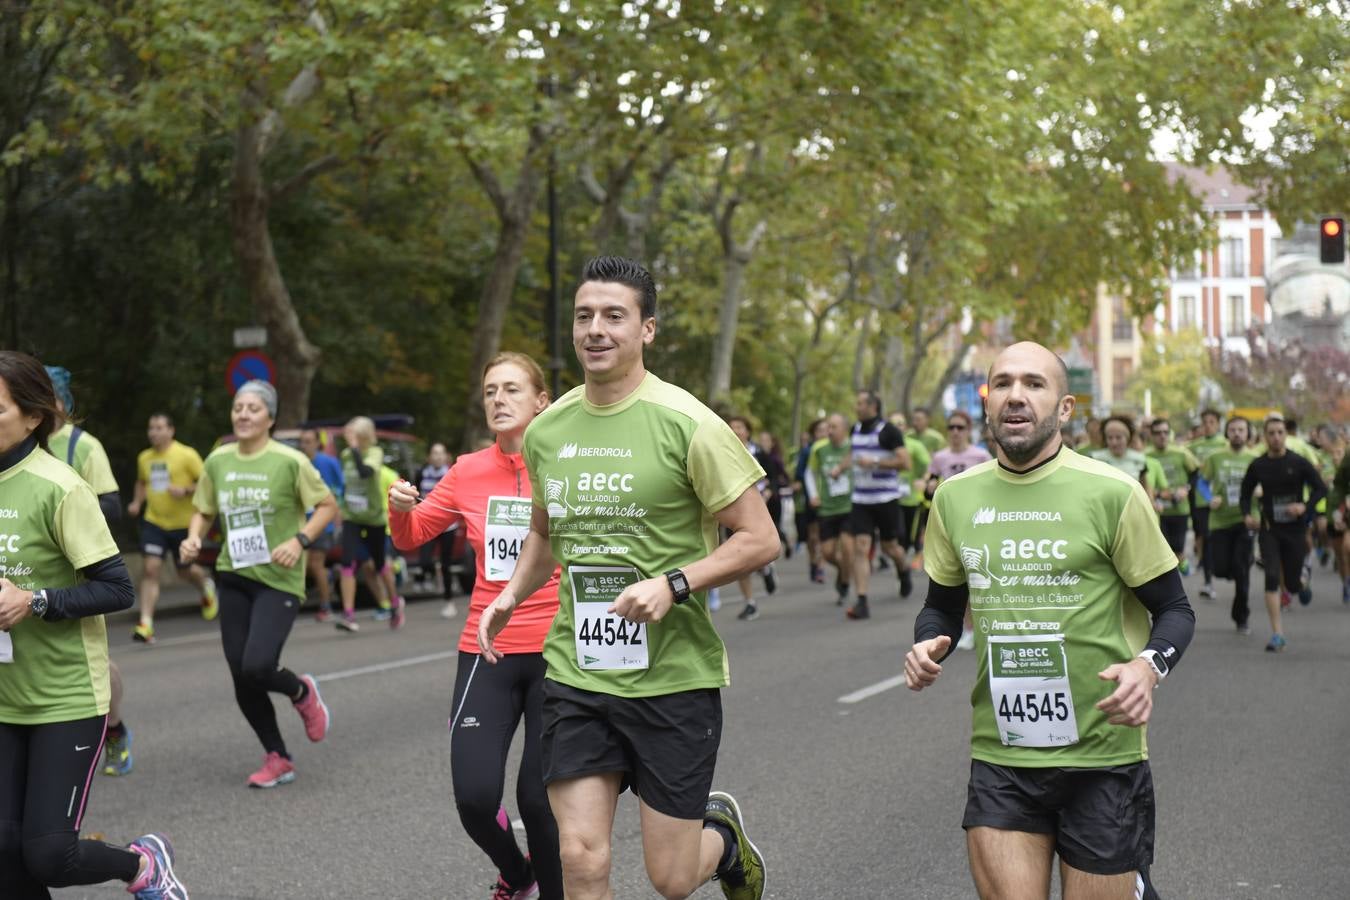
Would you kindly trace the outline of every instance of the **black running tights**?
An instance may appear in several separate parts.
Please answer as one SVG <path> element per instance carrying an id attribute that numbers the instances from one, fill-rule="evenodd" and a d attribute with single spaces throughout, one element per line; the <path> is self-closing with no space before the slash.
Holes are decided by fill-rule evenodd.
<path id="1" fill-rule="evenodd" d="M 246 719 L 257 735 L 265 751 L 288 756 L 277 722 L 275 711 L 269 693 L 281 693 L 290 701 L 300 693 L 301 683 L 295 673 L 279 666 L 280 656 L 298 612 L 299 598 L 232 573 L 218 572 L 217 579 L 222 646 L 233 680 L 237 702 Z"/>

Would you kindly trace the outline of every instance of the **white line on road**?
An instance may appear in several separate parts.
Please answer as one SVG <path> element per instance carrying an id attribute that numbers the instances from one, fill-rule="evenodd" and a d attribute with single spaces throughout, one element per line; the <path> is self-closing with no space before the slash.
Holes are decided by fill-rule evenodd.
<path id="1" fill-rule="evenodd" d="M 447 651 L 346 670 L 314 677 L 317 682 L 329 682 L 362 675 L 379 673 L 419 664 L 444 660 L 458 657 L 460 650 Z"/>
<path id="2" fill-rule="evenodd" d="M 838 698 L 838 702 L 848 704 L 856 703 L 904 684 L 905 678 L 902 673 Z"/>

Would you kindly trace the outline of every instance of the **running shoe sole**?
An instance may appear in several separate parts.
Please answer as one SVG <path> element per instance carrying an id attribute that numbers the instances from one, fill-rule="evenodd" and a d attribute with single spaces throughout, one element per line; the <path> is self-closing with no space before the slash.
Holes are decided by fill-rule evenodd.
<path id="1" fill-rule="evenodd" d="M 335 629 L 348 633 L 354 633 L 359 631 L 359 624 L 354 621 L 349 621 L 345 619 L 340 619 L 335 622 Z"/>
<path id="2" fill-rule="evenodd" d="M 306 686 L 322 714 L 323 727 L 321 732 L 317 737 L 310 732 L 308 720 L 307 721 L 301 712 L 302 719 L 305 723 L 307 736 L 311 742 L 320 742 L 326 737 L 331 727 L 331 715 L 329 709 L 323 701 L 316 682 L 312 675 L 306 674 L 299 677 Z M 294 704 L 298 710 L 300 705 Z"/>
<path id="3" fill-rule="evenodd" d="M 271 789 L 281 785 L 292 783 L 295 779 L 295 773 L 293 771 L 282 774 L 272 781 L 264 782 L 258 782 L 248 781 L 248 787 L 255 789 Z"/>
<path id="4" fill-rule="evenodd" d="M 166 836 L 156 833 L 150 833 L 137 838 L 133 843 L 139 845 L 151 845 L 157 858 L 155 863 L 162 867 L 162 871 L 167 877 L 171 883 L 166 891 L 157 892 L 156 896 L 168 900 L 190 900 L 188 893 L 177 877 L 173 869 L 175 855 L 170 842 Z"/>

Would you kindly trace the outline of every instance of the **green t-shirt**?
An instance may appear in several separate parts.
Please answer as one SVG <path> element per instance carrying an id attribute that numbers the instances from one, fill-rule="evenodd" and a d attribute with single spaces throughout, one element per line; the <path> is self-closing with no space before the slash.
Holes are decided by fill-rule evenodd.
<path id="1" fill-rule="evenodd" d="M 1190 474 L 1200 468 L 1198 461 L 1186 448 L 1170 446 L 1161 452 L 1151 447 L 1145 453 L 1149 459 L 1157 464 L 1157 471 L 1161 473 L 1161 479 L 1155 482 L 1154 487 L 1156 492 L 1188 486 Z M 1191 509 L 1189 497 L 1180 500 L 1164 501 L 1160 514 L 1166 516 L 1189 515 Z"/>
<path id="2" fill-rule="evenodd" d="M 1209 457 L 1215 453 L 1226 449 L 1228 445 L 1223 435 L 1217 434 L 1207 437 L 1199 438 L 1186 445 L 1192 454 L 1202 466 Z"/>
<path id="3" fill-rule="evenodd" d="M 1167 546 L 1145 492 L 1136 479 L 1076 453 L 1062 452 L 1026 475 L 1013 474 L 991 460 L 945 481 L 936 490 L 925 542 L 925 570 L 935 582 L 950 586 L 968 584 L 978 661 L 978 676 L 973 692 L 972 756 L 992 764 L 1023 767 L 1091 767 L 1130 764 L 1147 758 L 1146 729 L 1114 726 L 1094 707 L 1117 687 L 1097 677 L 1108 665 L 1131 661 L 1148 642 L 1150 615 L 1130 590 L 1176 567 L 1176 557 Z"/>
<path id="4" fill-rule="evenodd" d="M 75 471 L 39 448 L 0 475 L 0 574 L 24 590 L 74 587 L 83 581 L 78 570 L 119 555 L 93 490 Z M 0 663 L 0 722 L 27 725 L 78 720 L 108 713 L 110 696 L 106 629 L 103 615 L 50 622 L 27 616 L 8 632 L 13 662 Z"/>
<path id="5" fill-rule="evenodd" d="M 341 454 L 345 488 L 341 503 L 343 519 L 361 525 L 385 525 L 387 521 L 385 506 L 386 501 L 381 495 L 381 471 L 384 466 L 384 451 L 376 444 L 364 451 L 364 462 L 372 471 L 369 477 L 363 478 L 357 473 L 355 448 L 345 448 Z"/>
<path id="6" fill-rule="evenodd" d="M 52 455 L 60 461 L 69 463 L 93 489 L 96 495 L 101 495 L 118 492 L 119 488 L 112 471 L 108 456 L 101 442 L 83 429 L 75 443 L 73 456 L 70 452 L 70 441 L 74 433 L 74 426 L 67 421 L 60 429 L 50 435 L 48 443 Z"/>
<path id="7" fill-rule="evenodd" d="M 816 494 L 821 501 L 816 513 L 822 517 L 843 515 L 851 511 L 853 486 L 851 465 L 844 465 L 836 478 L 830 475 L 850 454 L 851 444 L 846 440 L 842 446 L 835 446 L 827 437 L 812 445 L 808 464 L 814 481 Z"/>
<path id="8" fill-rule="evenodd" d="M 222 544 L 215 568 L 258 581 L 272 588 L 301 598 L 304 593 L 304 558 L 289 569 L 270 561 L 270 552 L 303 529 L 307 512 L 331 493 L 312 463 L 302 452 L 270 439 L 263 449 L 252 455 L 241 454 L 237 441 L 220 446 L 208 456 L 193 499 L 194 507 L 206 517 L 220 516 Z"/>
<path id="9" fill-rule="evenodd" d="M 703 591 L 693 594 L 658 623 L 633 625 L 603 611 L 626 585 L 705 558 L 718 544 L 715 516 L 766 475 L 725 423 L 689 393 L 648 373 L 637 389 L 618 403 L 599 407 L 585 400 L 584 384 L 567 393 L 534 420 L 525 434 L 523 451 L 535 505 L 547 511 L 553 557 L 562 565 L 558 611 L 543 647 L 548 678 L 580 689 L 629 697 L 659 696 L 695 689 L 720 688 L 730 683 L 725 647 L 712 622 Z"/>
<path id="10" fill-rule="evenodd" d="M 905 448 L 909 452 L 912 468 L 898 472 L 899 480 L 910 482 L 911 490 L 899 500 L 900 506 L 917 507 L 925 501 L 925 484 L 931 457 L 927 447 L 917 438 L 908 434 L 904 436 Z"/>
<path id="11" fill-rule="evenodd" d="M 1211 508 L 1209 526 L 1211 530 L 1229 528 L 1242 523 L 1243 512 L 1239 507 L 1242 481 L 1249 466 L 1259 455 L 1255 450 L 1245 447 L 1236 453 L 1227 448 L 1211 453 L 1204 464 L 1203 475 L 1210 485 L 1213 496 L 1221 501 L 1217 508 Z"/>
<path id="12" fill-rule="evenodd" d="M 930 427 L 921 432 L 916 432 L 912 431 L 906 434 L 906 437 L 914 437 L 922 443 L 930 455 L 947 446 L 946 438 L 938 431 Z"/>

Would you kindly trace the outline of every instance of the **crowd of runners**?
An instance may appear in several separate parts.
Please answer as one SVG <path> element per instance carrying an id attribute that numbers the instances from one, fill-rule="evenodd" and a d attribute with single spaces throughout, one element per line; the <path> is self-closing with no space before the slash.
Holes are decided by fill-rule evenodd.
<path id="1" fill-rule="evenodd" d="M 273 437 L 279 397 L 266 381 L 243 383 L 231 404 L 230 435 L 204 457 L 178 440 L 169 413 L 151 415 L 131 500 L 124 508 L 103 444 L 81 427 L 67 370 L 0 350 L 0 513 L 7 539 L 0 549 L 0 897 L 48 897 L 48 888 L 121 879 L 138 898 L 186 898 L 168 838 L 152 831 L 123 847 L 78 836 L 94 770 L 122 777 L 133 773 L 132 732 L 121 716 L 122 676 L 109 657 L 104 615 L 139 605 L 129 640 L 152 646 L 164 560 L 200 595 L 202 617 L 217 621 L 239 709 L 263 749 L 263 764 L 240 782 L 264 790 L 294 781 L 297 767 L 278 725 L 272 693 L 291 702 L 311 742 L 326 738 L 330 717 L 315 680 L 281 665 L 287 637 L 308 599 L 318 620 L 358 637 L 358 577 L 390 629 L 405 624 L 408 565 L 455 619 L 454 586 L 470 587 L 449 714 L 453 797 L 463 828 L 498 870 L 495 899 L 611 897 L 611 834 L 620 793 L 638 796 L 646 874 L 662 897 L 685 897 L 711 879 L 735 900 L 763 897 L 771 857 L 750 839 L 741 802 L 714 784 L 729 660 L 713 618 L 726 588 L 738 584 L 737 624 L 771 613 L 780 555 L 807 554 L 811 583 L 858 628 L 882 589 L 909 598 L 923 572 L 927 590 L 903 664 L 909 688 L 931 686 L 950 652 L 973 649 L 980 659 L 972 706 L 971 774 L 964 823 L 973 879 L 981 897 L 1047 897 L 1056 854 L 1066 898 L 1157 897 L 1152 881 L 1153 805 L 1145 738 L 1155 688 L 1182 660 L 1195 620 L 1181 576 L 1202 573 L 1201 598 L 1216 600 L 1215 579 L 1231 581 L 1234 632 L 1248 635 L 1251 569 L 1261 569 L 1272 653 L 1287 649 L 1281 609 L 1311 602 L 1311 569 L 1334 564 L 1350 604 L 1345 505 L 1350 483 L 1345 434 L 1321 424 L 1303 441 L 1293 419 L 1271 410 L 1256 418 L 1205 410 L 1194 424 L 1175 417 L 1085 419 L 1075 407 L 1062 361 L 1039 344 L 1013 344 L 993 362 L 983 416 L 965 410 L 889 412 L 874 391 L 812 423 L 790 455 L 745 412 L 722 413 L 645 369 L 644 349 L 658 339 L 656 285 L 635 261 L 603 256 L 588 263 L 573 303 L 573 341 L 585 383 L 551 398 L 538 363 L 519 353 L 499 353 L 481 374 L 489 445 L 456 458 L 434 443 L 419 473 L 392 470 L 369 417 L 351 418 L 338 445 L 319 429 L 301 431 L 295 448 Z M 124 513 L 139 518 L 142 576 L 134 586 L 107 525 Z M 527 840 L 519 846 L 503 807 L 511 736 L 525 725 L 515 799 Z M 455 572 L 455 539 L 472 549 L 473 573 Z"/>

